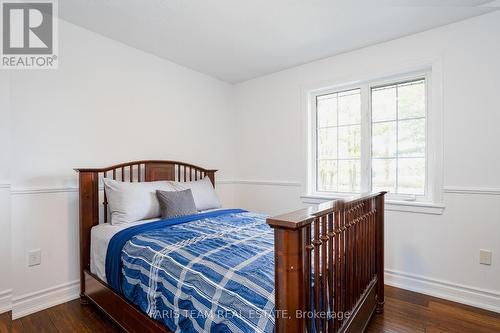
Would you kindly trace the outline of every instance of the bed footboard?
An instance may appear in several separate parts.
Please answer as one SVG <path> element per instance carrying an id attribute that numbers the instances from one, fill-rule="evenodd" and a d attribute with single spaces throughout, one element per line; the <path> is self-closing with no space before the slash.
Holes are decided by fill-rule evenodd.
<path id="1" fill-rule="evenodd" d="M 268 219 L 267 223 L 274 228 L 275 238 L 275 280 L 276 332 L 362 332 L 365 328 L 374 312 L 382 313 L 384 302 L 384 192 L 360 196 L 347 200 L 338 200 Z"/>

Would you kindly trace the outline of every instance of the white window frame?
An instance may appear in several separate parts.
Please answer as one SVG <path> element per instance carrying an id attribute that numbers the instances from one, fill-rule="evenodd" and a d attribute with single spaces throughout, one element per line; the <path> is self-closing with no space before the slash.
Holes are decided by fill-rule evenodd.
<path id="1" fill-rule="evenodd" d="M 371 143 L 372 139 L 371 132 L 371 89 L 377 87 L 390 84 L 396 84 L 421 78 L 426 80 L 426 88 L 426 182 L 425 195 L 421 196 L 394 194 L 388 194 L 386 202 L 396 210 L 421 212 L 422 209 L 415 209 L 415 207 L 424 207 L 423 212 L 429 212 L 433 214 L 441 214 L 444 207 L 441 203 L 442 199 L 442 108 L 441 98 L 442 92 L 441 69 L 438 63 L 412 70 L 404 71 L 400 74 L 381 76 L 356 81 L 346 84 L 333 84 L 323 88 L 305 90 L 307 104 L 308 124 L 308 155 L 307 194 L 302 197 L 305 203 L 318 203 L 328 199 L 351 196 L 355 193 L 317 191 L 317 145 L 316 98 L 322 95 L 360 88 L 361 91 L 361 193 L 371 191 Z"/>

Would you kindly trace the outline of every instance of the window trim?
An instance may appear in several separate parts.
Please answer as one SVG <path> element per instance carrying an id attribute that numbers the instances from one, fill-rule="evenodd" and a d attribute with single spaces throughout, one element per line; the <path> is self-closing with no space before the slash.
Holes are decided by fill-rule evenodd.
<path id="1" fill-rule="evenodd" d="M 371 188 L 371 130 L 372 126 L 371 119 L 371 89 L 384 85 L 401 83 L 421 78 L 426 80 L 426 187 L 424 196 L 398 195 L 393 194 L 388 196 L 387 201 L 394 205 L 414 206 L 433 204 L 442 207 L 442 155 L 442 64 L 436 61 L 430 65 L 418 66 L 406 71 L 401 71 L 397 74 L 379 76 L 355 81 L 345 84 L 333 84 L 317 89 L 304 90 L 307 109 L 308 122 L 307 137 L 308 146 L 307 171 L 307 194 L 303 198 L 313 197 L 318 198 L 331 198 L 351 196 L 355 193 L 317 191 L 317 146 L 316 97 L 322 95 L 352 89 L 361 89 L 361 180 L 361 192 L 365 192 Z"/>

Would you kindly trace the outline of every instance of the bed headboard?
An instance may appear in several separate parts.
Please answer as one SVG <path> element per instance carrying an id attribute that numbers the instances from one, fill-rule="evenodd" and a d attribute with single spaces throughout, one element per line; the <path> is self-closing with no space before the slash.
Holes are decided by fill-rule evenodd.
<path id="1" fill-rule="evenodd" d="M 215 188 L 215 174 L 217 170 L 203 168 L 187 163 L 175 161 L 155 160 L 145 160 L 124 163 L 103 168 L 83 168 L 75 169 L 79 174 L 79 212 L 80 234 L 80 262 L 81 278 L 83 282 L 83 271 L 90 268 L 90 234 L 91 228 L 100 222 L 99 216 L 102 216 L 104 222 L 107 222 L 108 214 L 108 205 L 105 192 L 100 196 L 100 186 L 102 178 L 110 178 L 115 180 L 131 182 L 141 182 L 165 180 L 179 181 L 182 182 L 202 179 L 208 176 Z"/>

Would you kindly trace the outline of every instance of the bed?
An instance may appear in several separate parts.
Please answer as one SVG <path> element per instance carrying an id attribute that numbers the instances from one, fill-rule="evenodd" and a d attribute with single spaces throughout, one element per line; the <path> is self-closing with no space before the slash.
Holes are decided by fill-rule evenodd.
<path id="1" fill-rule="evenodd" d="M 112 179 L 124 182 L 144 182 L 163 181 L 189 182 L 207 178 L 215 186 L 215 171 L 186 163 L 173 161 L 136 161 L 108 167 L 79 169 L 81 299 L 83 303 L 92 303 L 103 311 L 125 331 L 132 332 L 362 332 L 375 312 L 382 312 L 384 303 L 383 279 L 384 193 L 373 193 L 343 200 L 338 200 L 275 217 L 270 217 L 239 209 L 217 209 L 174 218 L 144 220 L 125 225 L 109 224 L 108 197 L 101 187 L 103 179 Z"/>

